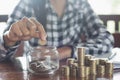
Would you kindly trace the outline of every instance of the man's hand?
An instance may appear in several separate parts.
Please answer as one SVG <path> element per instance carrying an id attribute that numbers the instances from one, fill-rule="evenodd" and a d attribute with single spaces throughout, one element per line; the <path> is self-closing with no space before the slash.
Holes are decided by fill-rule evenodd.
<path id="1" fill-rule="evenodd" d="M 5 33 L 3 39 L 4 37 L 5 43 L 6 44 L 9 46 L 11 46 L 18 41 L 24 41 L 28 40 L 32 38 L 39 38 L 43 41 L 46 41 L 47 34 L 46 33 L 42 25 L 42 24 L 39 23 L 36 19 L 32 18 L 28 18 L 24 17 L 24 18 L 12 24 L 9 30 L 10 31 L 8 31 Z"/>

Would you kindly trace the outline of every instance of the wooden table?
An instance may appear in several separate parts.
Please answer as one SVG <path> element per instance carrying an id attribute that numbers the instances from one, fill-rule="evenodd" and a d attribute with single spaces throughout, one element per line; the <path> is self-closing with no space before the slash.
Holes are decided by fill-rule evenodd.
<path id="1" fill-rule="evenodd" d="M 7 62 L 1 62 L 0 65 L 0 80 L 114 80 L 120 80 L 120 69 L 119 69 L 115 71 L 114 72 L 113 77 L 108 79 L 99 78 L 99 79 L 98 78 L 96 79 L 95 76 L 93 76 L 88 79 L 82 78 L 80 79 L 79 77 L 78 79 L 71 77 L 64 77 L 60 75 L 59 71 L 57 71 L 54 75 L 50 75 L 46 77 L 41 76 L 37 76 L 29 74 L 28 73 L 26 70 L 21 70 L 20 68 L 16 67 L 16 66 L 13 62 L 9 61 L 5 61 Z M 60 65 L 62 63 L 61 61 Z M 94 79 L 89 79 L 91 78 L 92 78 Z"/>

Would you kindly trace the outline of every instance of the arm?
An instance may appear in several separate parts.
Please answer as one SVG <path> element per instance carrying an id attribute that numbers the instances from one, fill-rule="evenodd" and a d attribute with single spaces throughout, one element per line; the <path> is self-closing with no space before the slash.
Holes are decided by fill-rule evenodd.
<path id="1" fill-rule="evenodd" d="M 101 22 L 98 16 L 96 16 L 96 15 L 93 11 L 88 3 L 89 2 L 85 2 L 83 11 L 84 17 L 84 23 L 83 32 L 85 33 L 82 33 L 87 35 L 85 35 L 86 37 L 86 42 L 84 42 L 78 45 L 78 46 L 82 46 L 86 47 L 86 53 L 89 54 L 96 56 L 99 56 L 103 54 L 110 53 L 111 53 L 111 50 L 113 46 L 114 40 L 112 35 L 107 31 L 105 27 Z"/>
<path id="2" fill-rule="evenodd" d="M 71 57 L 72 52 L 72 48 L 68 46 L 62 46 L 64 47 L 60 47 L 57 49 L 60 54 L 59 53 L 60 59 L 60 60 Z"/>
<path id="3" fill-rule="evenodd" d="M 8 26 L 4 32 L 4 34 L 2 36 L 3 40 L 2 41 L 3 45 L 7 52 L 5 54 L 4 58 L 7 58 L 11 56 L 17 48 L 19 45 L 21 41 L 25 41 L 30 39 L 34 37 L 35 38 L 40 38 L 42 40 L 46 40 L 46 34 L 43 27 L 36 19 L 30 18 L 26 18 L 26 17 L 31 17 L 32 15 L 32 10 L 31 6 L 27 3 L 25 1 L 21 0 L 17 6 L 16 7 L 12 14 L 11 14 L 9 19 L 7 23 L 8 25 Z M 23 16 L 27 16 L 25 17 Z"/>
<path id="4" fill-rule="evenodd" d="M 16 42 L 14 41 L 9 40 L 9 39 L 6 35 L 8 32 L 13 23 L 14 23 L 21 19 L 24 17 L 24 16 L 31 15 L 26 12 L 27 11 L 31 8 L 27 5 L 29 3 L 26 1 L 20 0 L 13 11 L 10 15 L 8 21 L 7 22 L 7 26 L 5 30 L 4 29 L 3 38 L 4 39 L 3 42 L 5 46 L 5 48 L 9 47 L 10 45 L 10 47 L 15 46 Z M 28 16 L 28 17 L 29 17 L 30 16 Z"/>
<path id="5" fill-rule="evenodd" d="M 19 45 L 20 44 L 14 44 L 17 42 L 9 41 L 7 37 L 5 36 L 4 35 L 5 35 L 5 33 L 9 30 L 11 25 L 15 22 L 22 18 L 23 17 L 25 13 L 22 12 L 25 11 L 26 7 L 25 4 L 23 1 L 24 0 L 20 0 L 20 1 L 17 5 L 12 13 L 9 17 L 8 22 L 7 20 L 7 25 L 6 29 L 5 29 L 3 34 L 0 35 L 0 52 L 1 50 L 0 57 L 0 61 L 6 60 L 7 59 L 12 55 L 16 52 L 15 51 Z M 20 7 L 21 5 L 25 6 L 25 7 L 22 8 Z M 3 39 L 3 36 L 5 37 Z M 19 12 L 19 16 L 18 14 Z"/>
<path id="6" fill-rule="evenodd" d="M 14 47 L 10 49 L 6 49 L 4 46 L 3 36 L 1 34 L 0 37 L 0 62 L 5 60 L 9 59 L 10 56 L 15 53 L 16 48 Z M 16 45 L 16 47 L 17 47 L 17 46 Z"/>

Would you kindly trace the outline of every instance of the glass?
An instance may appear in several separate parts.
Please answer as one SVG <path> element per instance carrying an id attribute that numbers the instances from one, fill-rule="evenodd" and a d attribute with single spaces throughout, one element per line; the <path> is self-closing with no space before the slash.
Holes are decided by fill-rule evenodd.
<path id="1" fill-rule="evenodd" d="M 59 57 L 58 52 L 56 48 L 57 47 L 43 46 L 39 46 L 35 47 L 31 47 L 33 48 L 28 52 L 26 58 L 27 56 L 27 67 L 28 71 L 34 74 L 44 75 L 49 74 L 53 74 L 57 69 L 58 71 L 59 65 Z"/>

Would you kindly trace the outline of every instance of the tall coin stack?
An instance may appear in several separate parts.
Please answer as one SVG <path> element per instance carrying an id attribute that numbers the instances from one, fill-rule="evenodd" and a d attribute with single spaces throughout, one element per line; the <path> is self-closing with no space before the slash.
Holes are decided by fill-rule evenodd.
<path id="1" fill-rule="evenodd" d="M 85 50 L 82 46 L 82 48 L 78 48 L 78 77 L 85 77 L 85 65 L 84 67 L 85 59 Z"/>
<path id="2" fill-rule="evenodd" d="M 89 55 L 85 55 L 85 49 L 84 47 L 80 47 L 79 49 L 78 47 L 78 53 L 77 51 L 78 56 L 77 61 L 73 58 L 68 58 L 66 62 L 66 66 L 68 67 L 62 67 L 60 68 L 65 68 L 66 69 L 63 69 L 62 70 L 63 75 L 66 76 L 64 75 L 71 77 L 81 77 L 79 78 L 83 77 L 94 76 L 93 78 L 100 77 L 98 78 L 103 77 L 101 78 L 105 77 L 108 78 L 112 77 L 113 73 L 113 63 L 110 62 L 104 59 L 95 58 L 94 56 Z M 92 79 L 90 80 L 94 80 L 96 79 Z M 64 64 L 63 66 L 65 66 Z M 68 68 L 69 66 L 69 70 Z M 67 71 L 68 70 L 70 71 Z"/>

